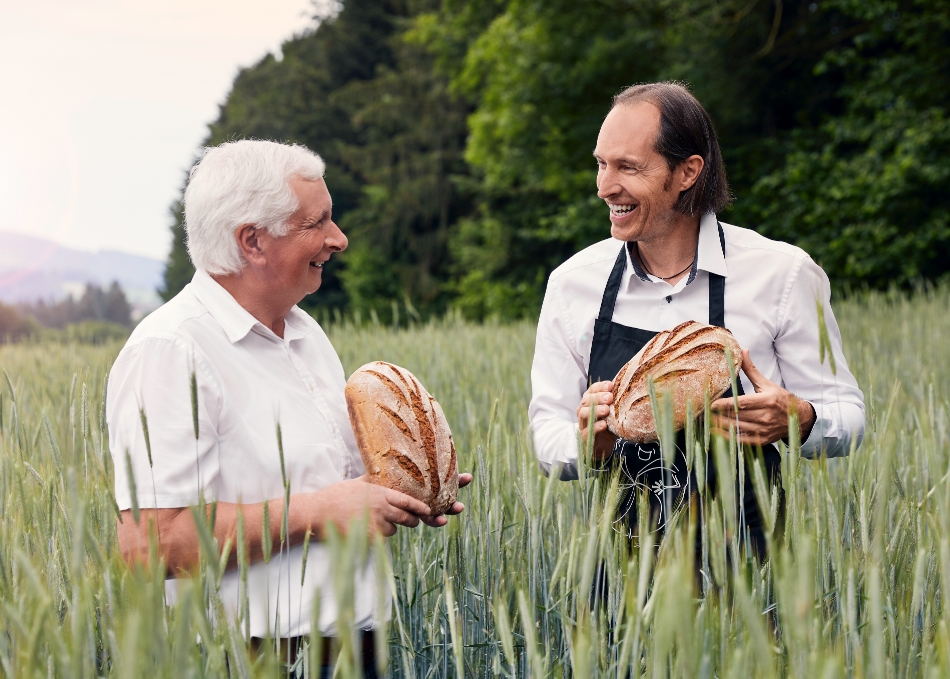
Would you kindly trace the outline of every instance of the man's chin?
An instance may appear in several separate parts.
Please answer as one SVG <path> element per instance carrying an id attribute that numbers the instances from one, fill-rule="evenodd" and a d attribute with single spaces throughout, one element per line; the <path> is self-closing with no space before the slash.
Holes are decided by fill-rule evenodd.
<path id="1" fill-rule="evenodd" d="M 611 224 L 611 237 L 617 240 L 624 241 L 634 241 L 638 240 L 642 233 L 642 229 L 638 223 L 634 223 L 636 224 L 624 225 Z"/>
<path id="2" fill-rule="evenodd" d="M 305 291 L 307 295 L 315 293 L 322 285 L 322 269 L 316 269 L 316 271 L 312 271 L 308 281 L 308 286 Z"/>

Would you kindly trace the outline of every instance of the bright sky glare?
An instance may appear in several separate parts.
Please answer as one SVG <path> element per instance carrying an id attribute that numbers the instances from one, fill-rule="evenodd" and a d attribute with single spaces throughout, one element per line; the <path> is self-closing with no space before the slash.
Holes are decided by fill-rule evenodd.
<path id="1" fill-rule="evenodd" d="M 26 233 L 85 250 L 118 250 L 164 259 L 170 246 L 169 208 L 205 134 L 239 67 L 252 65 L 269 51 L 277 53 L 282 41 L 312 25 L 310 0 L 39 0 L 35 2 L 0 0 L 0 206 L 0 230 Z"/>

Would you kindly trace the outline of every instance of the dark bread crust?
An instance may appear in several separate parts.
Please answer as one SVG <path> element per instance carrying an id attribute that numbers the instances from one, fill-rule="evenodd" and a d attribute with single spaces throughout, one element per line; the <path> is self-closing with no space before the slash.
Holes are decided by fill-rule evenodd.
<path id="1" fill-rule="evenodd" d="M 680 340 L 669 345 L 669 343 L 638 366 L 632 377 L 633 380 L 641 379 L 649 372 L 671 360 L 690 345 L 698 340 L 716 337 L 720 329 L 713 326 L 707 326 L 692 333 Z"/>
<path id="2" fill-rule="evenodd" d="M 687 321 L 670 330 L 662 348 L 665 348 L 671 346 L 687 336 L 697 331 L 696 323 L 692 321 Z"/>
<path id="3" fill-rule="evenodd" d="M 657 335 L 629 362 L 622 368 L 615 379 L 613 405 L 607 417 L 608 430 L 628 440 L 639 442 L 656 441 L 658 436 L 649 395 L 649 384 L 651 380 L 658 394 L 666 393 L 672 397 L 674 426 L 677 430 L 683 427 L 690 408 L 694 414 L 700 413 L 704 407 L 707 390 L 711 399 L 719 398 L 729 387 L 731 380 L 726 352 L 731 350 L 736 366 L 741 361 L 739 345 L 729 331 L 722 328 L 689 321 Z"/>
<path id="4" fill-rule="evenodd" d="M 662 331 L 655 336 L 641 351 L 641 360 L 645 360 L 649 358 L 657 352 L 662 349 L 666 341 L 670 335 L 670 331 Z"/>
<path id="5" fill-rule="evenodd" d="M 360 453 L 371 481 L 407 494 L 428 504 L 434 513 L 442 514 L 450 508 L 457 498 L 458 480 L 456 454 L 450 430 L 441 407 L 410 371 L 384 362 L 374 362 L 361 367 L 348 380 L 345 391 L 348 413 Z"/>

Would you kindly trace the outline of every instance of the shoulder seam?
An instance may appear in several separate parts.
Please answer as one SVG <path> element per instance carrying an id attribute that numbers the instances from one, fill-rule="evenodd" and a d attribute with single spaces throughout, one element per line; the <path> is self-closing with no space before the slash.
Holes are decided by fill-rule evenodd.
<path id="1" fill-rule="evenodd" d="M 202 373 L 209 383 L 215 387 L 215 391 L 219 394 L 219 401 L 225 399 L 225 391 L 214 377 L 214 372 L 210 367 L 204 357 L 197 352 L 195 344 L 186 342 L 182 337 L 171 337 L 150 335 L 133 345 L 124 347 L 114 363 L 118 363 L 126 354 L 125 348 L 133 350 L 150 340 L 158 342 L 168 343 L 184 353 L 193 361 L 196 374 Z M 220 416 L 220 412 L 216 414 Z"/>
<path id="2" fill-rule="evenodd" d="M 793 260 L 802 261 L 809 256 L 808 253 L 799 247 L 783 241 L 778 241 L 771 239 L 752 229 L 748 229 L 727 223 L 723 223 L 727 226 L 745 231 L 750 231 L 765 240 L 767 244 L 757 245 L 752 245 L 740 243 L 730 239 L 731 229 L 724 229 L 724 234 L 726 243 L 732 246 L 748 250 L 763 250 L 785 255 Z"/>
<path id="3" fill-rule="evenodd" d="M 777 247 L 752 246 L 731 241 L 726 239 L 727 244 L 731 246 L 748 250 L 763 250 L 786 256 L 793 260 L 800 262 L 809 256 L 808 253 L 796 246 L 790 246 L 796 248 L 799 252 L 790 252 L 783 248 Z"/>

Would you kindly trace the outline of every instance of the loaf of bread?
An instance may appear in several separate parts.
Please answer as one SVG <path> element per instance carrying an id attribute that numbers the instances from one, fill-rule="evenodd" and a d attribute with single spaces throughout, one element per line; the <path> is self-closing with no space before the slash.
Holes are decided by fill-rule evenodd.
<path id="1" fill-rule="evenodd" d="M 649 342 L 622 368 L 614 379 L 614 400 L 606 421 L 608 429 L 616 435 L 628 440 L 641 443 L 655 441 L 659 439 L 649 395 L 649 380 L 653 381 L 658 397 L 665 392 L 672 398 L 674 427 L 677 431 L 685 426 L 688 402 L 692 404 L 692 412 L 697 415 L 703 411 L 707 389 L 711 400 L 721 397 L 730 386 L 731 378 L 726 352 L 731 351 L 736 370 L 741 362 L 741 350 L 733 335 L 726 329 L 690 321 L 667 331 L 660 332 Z"/>
<path id="2" fill-rule="evenodd" d="M 451 433 L 440 405 L 408 370 L 382 361 L 362 365 L 350 378 L 344 390 L 349 417 L 366 470 L 373 483 L 394 489 L 425 502 L 435 514 L 445 513 L 457 500 L 458 480 L 456 453 Z"/>

